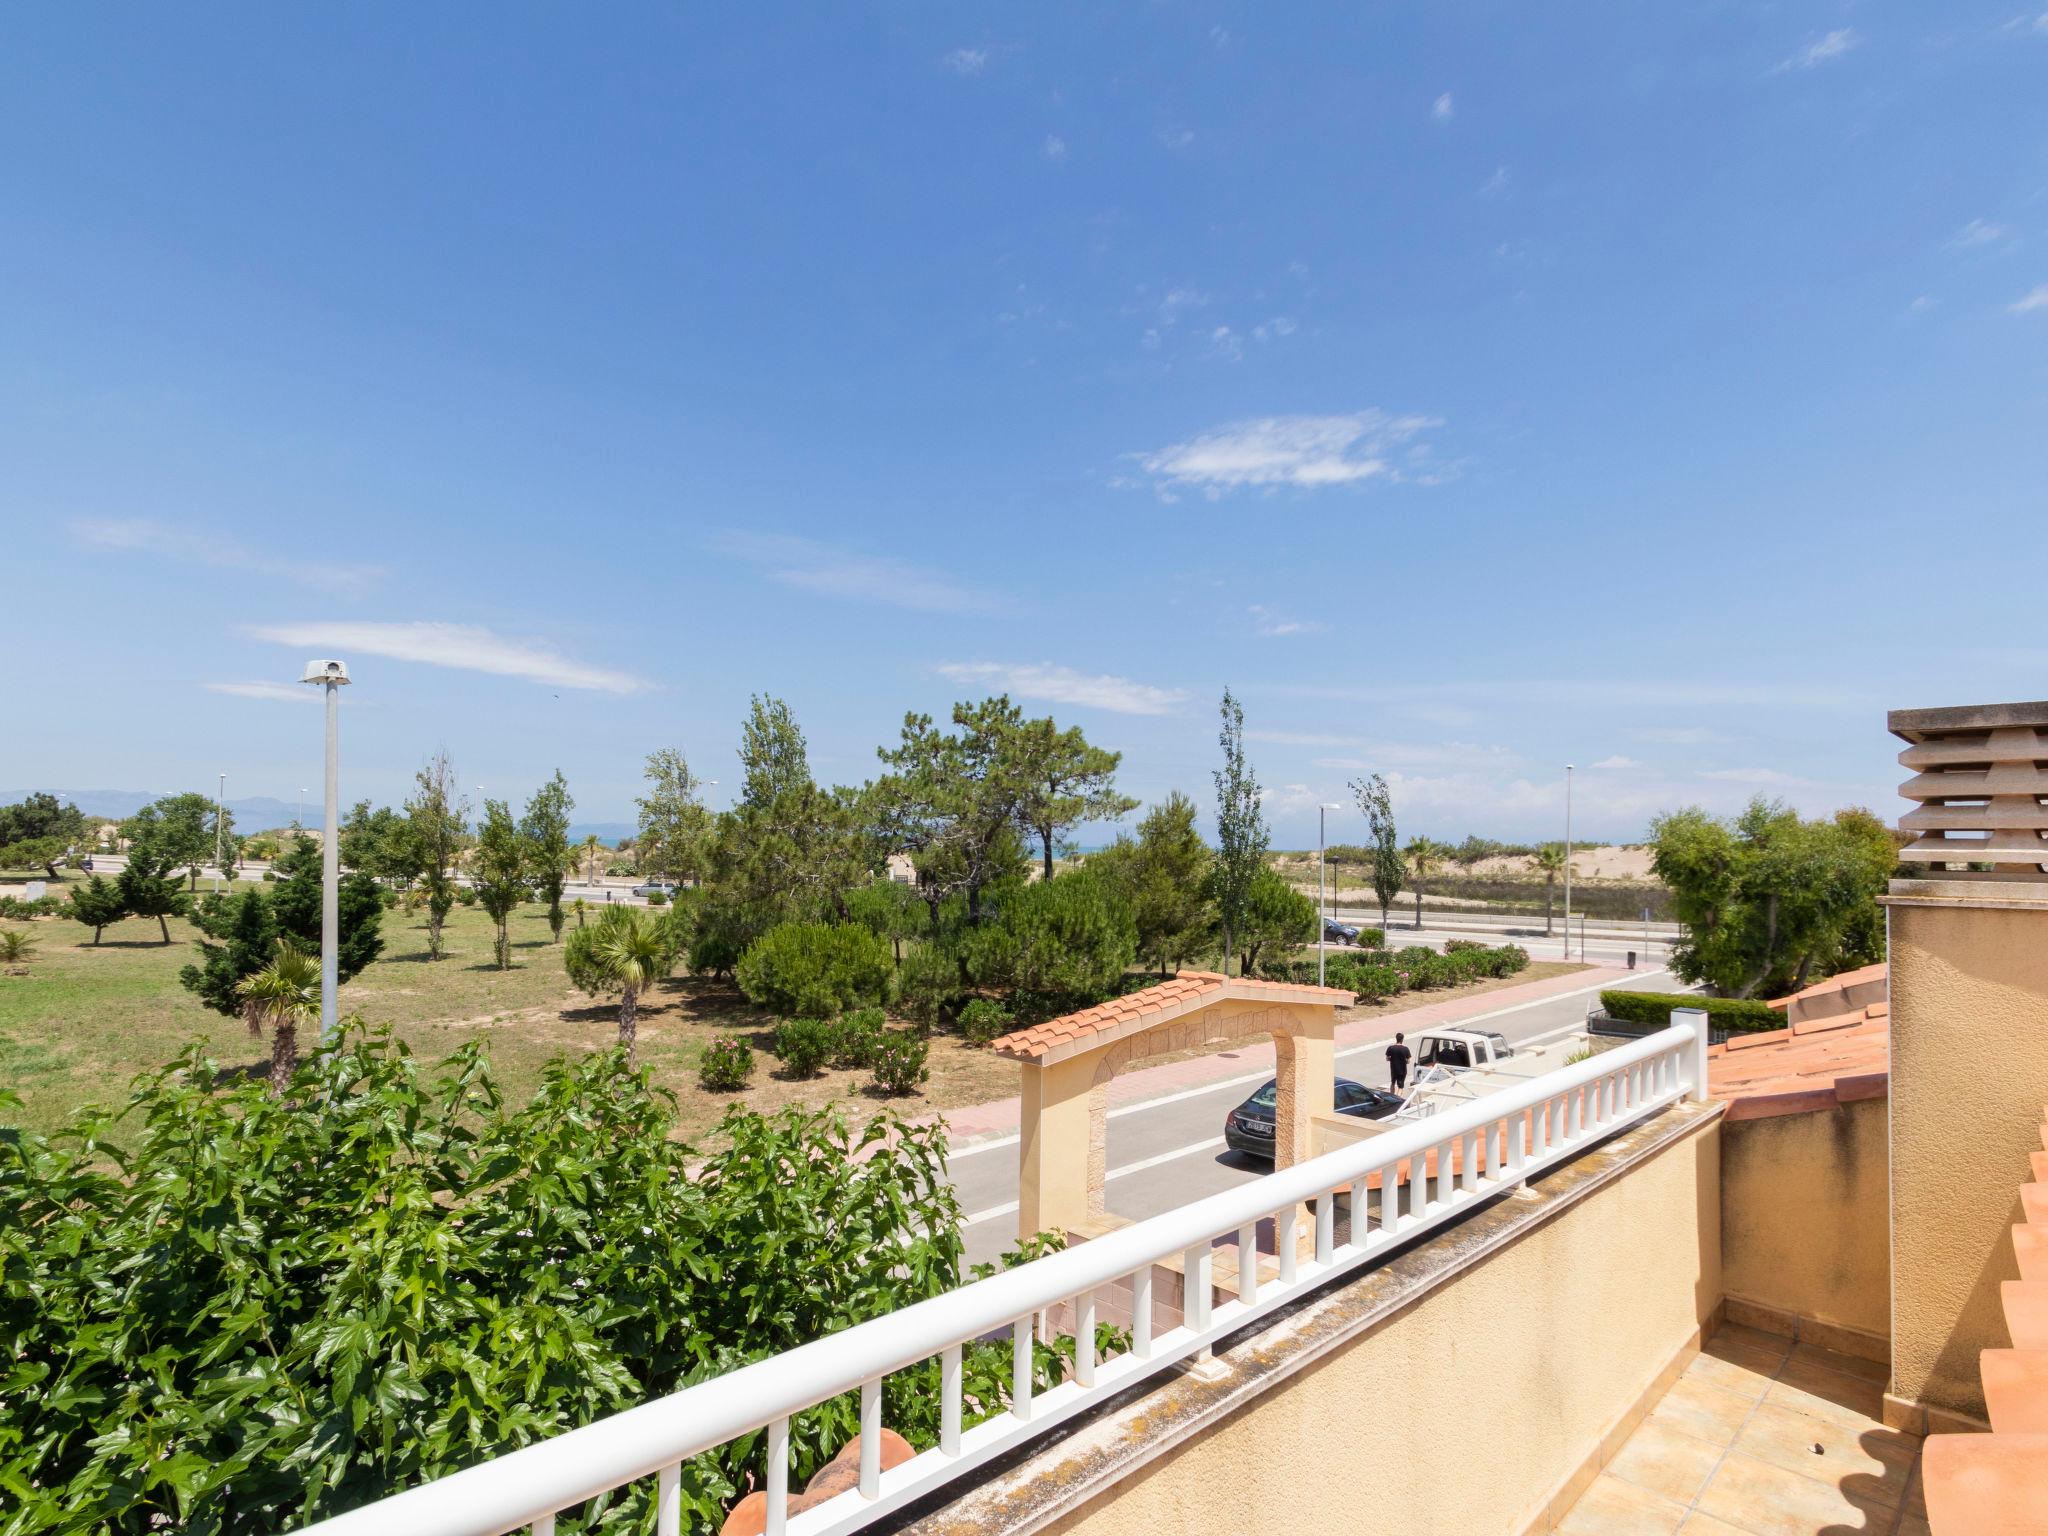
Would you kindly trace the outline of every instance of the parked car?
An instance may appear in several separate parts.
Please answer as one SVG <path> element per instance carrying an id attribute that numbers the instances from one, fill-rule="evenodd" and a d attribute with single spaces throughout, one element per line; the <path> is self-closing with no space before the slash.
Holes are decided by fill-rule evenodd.
<path id="1" fill-rule="evenodd" d="M 650 880 L 632 887 L 632 895 L 644 898 L 657 893 L 672 900 L 678 889 L 676 883 L 663 880 Z"/>
<path id="2" fill-rule="evenodd" d="M 1326 940 L 1347 943 L 1356 943 L 1360 930 L 1355 926 L 1342 923 L 1330 918 L 1324 918 L 1323 933 Z"/>
<path id="3" fill-rule="evenodd" d="M 1274 1153 L 1277 1106 L 1277 1080 L 1270 1081 L 1227 1114 L 1224 1135 L 1228 1149 L 1258 1159 L 1271 1162 Z M 1340 1077 L 1335 1084 L 1335 1112 L 1364 1119 L 1380 1119 L 1392 1115 L 1401 1107 L 1402 1099 L 1390 1092 Z"/>

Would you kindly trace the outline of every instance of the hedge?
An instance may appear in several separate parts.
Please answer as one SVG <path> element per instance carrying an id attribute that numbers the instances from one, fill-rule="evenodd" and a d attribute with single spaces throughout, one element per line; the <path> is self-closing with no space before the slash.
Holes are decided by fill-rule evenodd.
<path id="1" fill-rule="evenodd" d="M 1602 1009 L 1609 1017 L 1627 1022 L 1668 1026 L 1673 1008 L 1698 1008 L 1707 1012 L 1711 1027 L 1737 1032 L 1755 1032 L 1786 1028 L 1787 1015 L 1760 1000 L 1710 997 L 1686 994 L 1632 992 L 1615 990 L 1599 993 Z"/>

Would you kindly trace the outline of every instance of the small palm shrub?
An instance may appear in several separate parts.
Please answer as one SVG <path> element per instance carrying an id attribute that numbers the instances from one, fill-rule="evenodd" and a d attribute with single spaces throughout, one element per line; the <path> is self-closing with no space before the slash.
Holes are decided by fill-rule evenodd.
<path id="1" fill-rule="evenodd" d="M 849 1011 L 831 1024 L 830 1064 L 836 1069 L 865 1069 L 871 1067 L 879 1043 L 886 1031 L 886 1020 L 882 1009 L 872 1007 Z"/>
<path id="2" fill-rule="evenodd" d="M 25 964 L 37 947 L 37 939 L 31 934 L 18 930 L 0 931 L 0 963 L 12 964 Z"/>
<path id="3" fill-rule="evenodd" d="M 928 1060 L 929 1040 L 908 1032 L 889 1032 L 878 1039 L 872 1066 L 872 1082 L 884 1094 L 895 1096 L 913 1094 L 929 1077 Z"/>
<path id="4" fill-rule="evenodd" d="M 779 1023 L 774 1032 L 774 1049 L 789 1077 L 802 1079 L 816 1076 L 831 1056 L 835 1040 L 834 1026 L 820 1019 L 790 1019 Z"/>
<path id="5" fill-rule="evenodd" d="M 1011 1030 L 1014 1021 L 1012 1015 L 997 1002 L 984 998 L 976 998 L 965 1005 L 959 1014 L 958 1027 L 963 1040 L 971 1046 L 985 1046 Z"/>
<path id="6" fill-rule="evenodd" d="M 746 1041 L 735 1037 L 717 1037 L 705 1047 L 699 1062 L 699 1082 L 702 1087 L 711 1092 L 733 1092 L 745 1087 L 752 1074 L 754 1066 L 754 1053 Z"/>

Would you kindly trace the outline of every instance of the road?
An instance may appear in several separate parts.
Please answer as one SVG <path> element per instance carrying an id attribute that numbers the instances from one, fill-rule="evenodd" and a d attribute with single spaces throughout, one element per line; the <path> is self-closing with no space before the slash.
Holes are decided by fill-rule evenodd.
<path id="1" fill-rule="evenodd" d="M 1110 1112 L 1106 1201 L 1111 1213 L 1137 1219 L 1253 1180 L 1271 1171 L 1223 1149 L 1222 1130 L 1225 1114 L 1273 1074 L 1263 1067 L 1215 1083 L 1113 1108 Z M 1008 1135 L 963 1148 L 949 1158 L 948 1171 L 965 1213 L 968 1262 L 993 1261 L 1015 1241 L 1019 1166 L 1016 1135 Z M 1615 982 L 1611 973 L 1589 980 L 1583 989 L 1477 1014 L 1459 1024 L 1498 1031 L 1515 1043 L 1530 1042 L 1582 1026 L 1592 994 Z M 1338 1049 L 1338 1073 L 1372 1085 L 1386 1082 L 1384 1051 L 1400 1018 L 1388 1016 L 1384 1036 Z M 1645 990 L 1679 991 L 1683 985 L 1663 971 L 1650 971 L 1631 983 Z"/>
<path id="2" fill-rule="evenodd" d="M 1554 934 L 1546 935 L 1540 919 L 1482 914 L 1434 914 L 1425 906 L 1423 928 L 1417 932 L 1412 905 L 1405 912 L 1394 910 L 1384 931 L 1388 946 L 1396 949 L 1421 942 L 1439 949 L 1449 939 L 1467 939 L 1493 944 L 1513 942 L 1528 950 L 1532 958 L 1548 960 L 1566 959 L 1564 926 L 1560 910 Z M 1646 941 L 1643 926 L 1587 922 L 1583 939 L 1575 916 L 1569 958 L 1621 966 L 1630 950 L 1637 953 L 1639 966 L 1665 961 L 1679 930 L 1672 924 L 1652 924 Z M 1379 908 L 1345 906 L 1336 909 L 1337 921 L 1360 927 L 1380 927 Z"/>

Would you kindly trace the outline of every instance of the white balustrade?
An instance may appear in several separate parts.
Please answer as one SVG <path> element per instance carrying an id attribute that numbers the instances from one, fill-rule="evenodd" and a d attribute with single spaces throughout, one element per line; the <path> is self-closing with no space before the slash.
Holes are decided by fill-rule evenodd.
<path id="1" fill-rule="evenodd" d="M 766 1530 L 773 1536 L 830 1536 L 859 1529 L 1149 1376 L 1209 1351 L 1228 1334 L 1582 1151 L 1594 1140 L 1704 1090 L 1706 1018 L 1699 1010 L 1678 1010 L 1669 1029 L 1425 1117 L 1390 1123 L 1382 1133 L 742 1368 L 304 1529 L 319 1536 L 496 1536 L 522 1527 L 553 1536 L 557 1515 L 601 1494 L 653 1477 L 658 1536 L 675 1536 L 680 1527 L 682 1463 L 740 1437 L 765 1430 Z M 857 1391 L 861 1434 L 857 1486 L 795 1516 L 789 1513 L 790 1419 L 821 1402 Z M 939 1445 L 886 1472 L 880 1467 L 883 1387 L 889 1375 L 937 1359 L 940 1363 Z M 1013 1353 L 1009 1412 L 984 1402 L 985 1421 L 963 1426 L 964 1348 L 1008 1335 Z M 1060 1304 L 1072 1305 L 1077 1346 L 1070 1379 L 1036 1392 L 1033 1355 L 1043 1319 Z M 1130 1348 L 1099 1359 L 1095 1337 L 1100 1293 L 1127 1285 L 1133 1306 Z M 1179 1266 L 1183 1279 L 1183 1322 L 1161 1333 L 1154 1326 L 1155 1266 Z M 1214 1296 L 1213 1244 L 1234 1234 L 1240 1274 L 1235 1298 Z M 1271 1219 L 1279 1250 L 1277 1278 L 1259 1276 L 1258 1225 Z M 1297 1208 L 1314 1204 L 1313 1257 L 1300 1256 Z M 1334 1201 L 1347 1188 L 1352 1203 L 1348 1241 L 1335 1242 Z M 1370 1221 L 1371 1185 L 1378 1184 L 1379 1219 Z M 1408 1165 L 1405 1208 L 1400 1169 Z"/>

